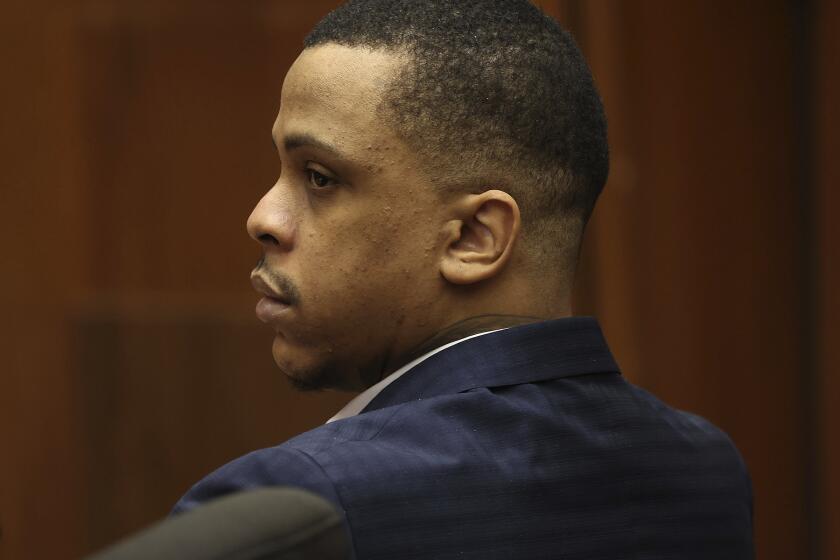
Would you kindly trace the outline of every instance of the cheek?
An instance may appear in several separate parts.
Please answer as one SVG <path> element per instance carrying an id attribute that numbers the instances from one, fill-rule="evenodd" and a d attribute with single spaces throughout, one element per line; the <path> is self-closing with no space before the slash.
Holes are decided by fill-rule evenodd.
<path id="1" fill-rule="evenodd" d="M 346 323 L 364 320 L 393 324 L 401 321 L 405 304 L 418 296 L 425 280 L 434 276 L 434 251 L 436 235 L 431 231 L 429 219 L 416 209 L 400 212 L 394 211 L 395 203 L 371 205 L 378 208 L 356 219 L 335 220 L 321 224 L 317 231 L 302 232 L 297 259 L 301 275 L 300 289 L 312 307 L 311 311 L 323 315 L 324 320 Z M 361 324 L 361 328 L 368 330 L 375 328 L 374 324 Z"/>
<path id="2" fill-rule="evenodd" d="M 352 238 L 349 234 L 337 239 L 328 239 L 323 236 L 313 236 L 308 247 L 301 246 L 299 267 L 301 293 L 311 318 L 343 323 L 357 316 L 364 309 L 373 310 L 377 303 L 376 293 L 380 288 L 384 270 L 391 261 L 390 256 L 391 249 L 386 240 L 375 240 L 366 234 Z"/>

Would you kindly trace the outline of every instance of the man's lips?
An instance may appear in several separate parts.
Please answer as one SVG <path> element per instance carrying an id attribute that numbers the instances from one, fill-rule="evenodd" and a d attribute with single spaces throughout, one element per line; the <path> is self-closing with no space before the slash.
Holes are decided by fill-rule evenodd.
<path id="1" fill-rule="evenodd" d="M 256 315 L 263 323 L 272 323 L 278 319 L 280 315 L 290 308 L 291 305 L 288 297 L 272 286 L 259 274 L 255 272 L 251 274 L 251 282 L 255 290 L 265 296 L 260 299 L 256 306 Z"/>
<path id="2" fill-rule="evenodd" d="M 282 314 L 290 308 L 290 305 L 279 300 L 266 296 L 258 301 L 255 311 L 259 320 L 265 323 L 270 324 L 276 322 Z"/>

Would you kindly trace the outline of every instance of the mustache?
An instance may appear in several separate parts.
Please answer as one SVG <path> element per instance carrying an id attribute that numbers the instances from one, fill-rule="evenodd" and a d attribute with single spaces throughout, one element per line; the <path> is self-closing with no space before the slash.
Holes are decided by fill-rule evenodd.
<path id="1" fill-rule="evenodd" d="M 297 304 L 300 299 L 300 293 L 297 287 L 291 279 L 286 275 L 280 272 L 271 269 L 267 267 L 265 256 L 262 256 L 253 270 L 252 274 L 258 274 L 276 291 L 280 293 L 287 302 L 291 305 Z"/>

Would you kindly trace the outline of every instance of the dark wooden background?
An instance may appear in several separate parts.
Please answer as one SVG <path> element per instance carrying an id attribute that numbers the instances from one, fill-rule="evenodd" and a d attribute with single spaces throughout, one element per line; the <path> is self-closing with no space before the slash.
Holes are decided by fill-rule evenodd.
<path id="1" fill-rule="evenodd" d="M 309 27 L 337 1 L 57 0 L 4 0 L 0 28 L 0 163 L 0 310 L 0 559 L 76 558 L 161 517 L 190 484 L 221 463 L 250 450 L 278 442 L 322 422 L 350 397 L 341 394 L 295 395 L 273 369 L 269 334 L 254 318 L 248 272 L 260 254 L 244 232 L 245 217 L 278 170 L 269 137 L 283 76 Z M 759 559 L 828 559 L 840 557 L 840 463 L 840 259 L 836 216 L 840 213 L 839 4 L 831 0 L 545 0 L 539 3 L 574 32 L 588 56 L 605 100 L 611 127 L 612 177 L 589 230 L 579 282 L 578 310 L 598 314 L 627 376 L 675 405 L 705 415 L 731 434 L 752 470 L 756 499 L 756 537 Z"/>

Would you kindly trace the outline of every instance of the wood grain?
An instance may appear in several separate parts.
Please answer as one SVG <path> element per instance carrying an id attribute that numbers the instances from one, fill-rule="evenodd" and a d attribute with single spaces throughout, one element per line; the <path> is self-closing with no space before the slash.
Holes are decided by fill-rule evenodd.
<path id="1" fill-rule="evenodd" d="M 840 160 L 840 110 L 837 105 L 840 94 L 840 35 L 837 31 L 840 26 L 840 4 L 830 0 L 823 0 L 817 3 L 815 48 L 816 54 L 816 87 L 815 126 L 817 138 L 816 169 L 816 196 L 817 240 L 816 255 L 818 270 L 817 318 L 818 324 L 818 371 L 817 400 L 821 451 L 818 456 L 820 462 L 814 472 L 819 473 L 819 508 L 824 516 L 816 534 L 821 538 L 820 546 L 823 559 L 840 558 L 840 481 L 837 476 L 840 471 L 840 343 L 840 247 Z"/>

